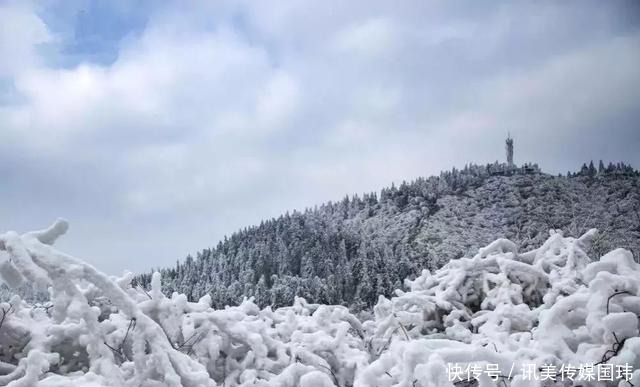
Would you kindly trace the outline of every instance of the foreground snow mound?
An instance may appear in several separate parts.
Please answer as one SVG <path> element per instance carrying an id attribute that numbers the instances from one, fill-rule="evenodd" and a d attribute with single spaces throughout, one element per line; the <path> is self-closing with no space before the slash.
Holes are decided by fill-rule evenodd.
<path id="1" fill-rule="evenodd" d="M 140 386 L 245 386 L 318 387 L 341 386 L 415 387 L 464 385 L 499 386 L 573 385 L 547 370 L 573 364 L 577 373 L 624 365 L 626 378 L 640 379 L 640 340 L 638 331 L 640 267 L 627 250 L 617 249 L 593 262 L 584 252 L 595 235 L 595 229 L 576 240 L 556 232 L 537 250 L 519 254 L 515 243 L 501 239 L 480 250 L 475 257 L 455 260 L 433 274 L 426 271 L 390 300 L 382 297 L 374 309 L 375 319 L 362 323 L 346 307 L 309 304 L 299 297 L 291 307 L 261 310 L 250 300 L 223 310 L 211 309 L 209 295 L 194 303 L 175 293 L 169 298 L 162 294 L 160 274 L 154 274 L 150 290 L 132 287 L 130 273 L 121 278 L 109 278 L 84 262 L 60 252 L 50 246 L 68 229 L 65 221 L 57 221 L 50 229 L 20 235 L 10 232 L 0 236 L 0 277 L 13 288 L 27 282 L 49 288 L 51 303 L 31 306 L 17 297 L 0 305 L 0 386 Z M 614 376 L 613 381 L 580 381 L 580 385 L 632 385 Z M 522 370 L 548 374 L 546 379 L 527 377 Z M 493 374 L 476 372 L 490 368 Z"/>
<path id="2" fill-rule="evenodd" d="M 574 367 L 574 378 L 579 385 L 632 385 L 623 379 L 640 379 L 640 356 L 640 341 L 638 334 L 640 268 L 629 251 L 618 248 L 594 263 L 584 252 L 596 234 L 592 229 L 579 239 L 565 238 L 559 233 L 552 232 L 550 238 L 537 250 L 519 254 L 515 245 L 507 240 L 498 240 L 480 250 L 476 256 L 452 261 L 433 275 L 426 271 L 414 281 L 407 281 L 410 292 L 397 291 L 397 296 L 389 300 L 381 297 L 375 308 L 375 322 L 367 322 L 364 326 L 372 332 L 372 345 L 380 356 L 358 374 L 356 386 L 452 386 L 452 381 L 464 385 L 468 382 L 479 382 L 481 386 L 507 385 L 520 386 L 574 385 L 563 372 L 569 367 Z M 612 381 L 598 380 L 602 368 L 614 369 Z M 475 370 L 497 369 L 489 380 L 485 372 L 477 378 L 473 377 Z M 587 378 L 587 369 L 596 376 L 592 379 Z M 626 371 L 618 378 L 615 374 L 618 369 Z"/>

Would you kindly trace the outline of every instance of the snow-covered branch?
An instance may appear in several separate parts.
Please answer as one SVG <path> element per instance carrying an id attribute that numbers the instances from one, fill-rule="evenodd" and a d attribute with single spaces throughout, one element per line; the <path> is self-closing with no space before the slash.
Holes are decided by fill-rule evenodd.
<path id="1" fill-rule="evenodd" d="M 518 371 L 528 364 L 540 370 L 548 366 L 592 364 L 596 367 L 629 364 L 634 378 L 640 378 L 640 344 L 638 321 L 640 314 L 640 267 L 627 250 L 616 249 L 595 261 L 585 254 L 596 235 L 595 229 L 576 239 L 554 232 L 539 249 L 520 253 L 515 244 L 502 238 L 481 249 L 475 257 L 455 259 L 433 273 L 426 270 L 392 298 L 379 297 L 372 320 L 362 322 L 345 307 L 309 303 L 298 297 L 292 306 L 260 309 L 252 299 L 218 310 L 212 308 L 209 295 L 190 303 L 185 295 L 175 293 L 169 298 L 161 292 L 161 276 L 155 273 L 148 290 L 131 285 L 132 275 L 111 279 L 83 261 L 56 250 L 51 244 L 68 229 L 65 221 L 59 221 L 46 230 L 19 235 L 10 231 L 0 236 L 0 274 L 6 284 L 17 286 L 25 281 L 42 283 L 49 288 L 51 304 L 41 307 L 30 305 L 16 297 L 0 306 L 0 386 L 95 386 L 192 387 L 197 386 L 366 387 L 398 387 L 455 386 L 447 372 L 452 363 L 464 367 L 492 364 L 505 371 L 516 369 L 516 374 L 499 373 L 494 379 L 465 380 L 465 384 L 487 386 L 542 386 L 540 381 L 526 380 Z"/>

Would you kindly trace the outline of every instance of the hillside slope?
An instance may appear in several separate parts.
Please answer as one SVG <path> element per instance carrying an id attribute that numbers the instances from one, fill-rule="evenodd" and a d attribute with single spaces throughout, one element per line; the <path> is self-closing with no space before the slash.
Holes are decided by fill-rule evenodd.
<path id="1" fill-rule="evenodd" d="M 290 213 L 236 233 L 220 242 L 216 247 L 202 250 L 196 257 L 189 256 L 174 267 L 160 270 L 164 280 L 163 291 L 184 293 L 191 301 L 209 293 L 215 306 L 239 304 L 244 296 L 255 296 L 257 305 L 289 306 L 298 295 L 312 302 L 349 305 L 359 309 L 371 306 L 376 302 L 378 294 L 388 295 L 401 285 L 404 278 L 417 276 L 422 268 L 436 269 L 452 259 L 470 255 L 493 240 L 504 237 L 513 240 L 522 251 L 540 245 L 549 235 L 542 230 L 559 229 L 576 236 L 593 227 L 603 230 L 590 251 L 598 256 L 614 246 L 630 249 L 637 258 L 640 248 L 640 173 L 623 164 L 597 168 L 584 166 L 580 172 L 561 177 L 541 173 L 535 165 L 510 170 L 501 163 L 443 172 L 440 176 L 420 179 L 382 190 L 379 195 L 367 194 L 324 204 L 316 208 Z M 136 277 L 139 283 L 147 288 L 151 278 L 151 273 Z"/>

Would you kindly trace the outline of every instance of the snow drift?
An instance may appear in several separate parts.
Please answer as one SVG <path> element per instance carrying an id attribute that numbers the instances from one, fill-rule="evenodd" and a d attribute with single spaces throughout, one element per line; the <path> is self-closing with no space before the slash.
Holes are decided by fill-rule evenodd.
<path id="1" fill-rule="evenodd" d="M 49 288 L 51 303 L 31 306 L 16 296 L 8 303 L 0 303 L 0 385 L 58 387 L 140 386 L 144 387 L 247 386 L 313 387 L 346 386 L 413 387 L 467 385 L 492 386 L 524 386 L 573 385 L 571 380 L 560 381 L 559 373 L 549 373 L 550 367 L 575 366 L 576 378 L 585 371 L 624 366 L 627 381 L 616 376 L 610 381 L 584 380 L 579 385 L 629 386 L 640 378 L 640 339 L 638 329 L 640 310 L 640 268 L 629 251 L 617 249 L 594 261 L 584 253 L 596 234 L 595 229 L 576 239 L 552 231 L 548 240 L 538 249 L 520 254 L 515 244 L 502 238 L 481 249 L 474 257 L 454 260 L 434 273 L 425 271 L 391 299 L 381 297 L 374 309 L 374 319 L 362 322 L 342 306 L 310 304 L 298 297 L 291 307 L 259 309 L 250 298 L 238 306 L 212 310 L 208 295 L 194 303 L 176 292 L 169 298 L 162 295 L 160 274 L 154 274 L 150 290 L 131 287 L 132 274 L 112 279 L 84 262 L 56 250 L 51 244 L 68 229 L 65 221 L 59 221 L 46 230 L 19 235 L 11 231 L 0 236 L 0 277 L 13 288 L 26 281 Z M 492 369 L 493 375 L 460 373 L 452 380 L 451 369 Z M 529 380 L 521 369 L 547 374 L 546 380 Z"/>

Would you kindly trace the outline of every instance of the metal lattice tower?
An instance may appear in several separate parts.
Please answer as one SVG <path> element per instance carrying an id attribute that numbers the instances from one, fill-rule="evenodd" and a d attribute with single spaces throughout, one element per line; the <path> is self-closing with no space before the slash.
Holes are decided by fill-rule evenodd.
<path id="1" fill-rule="evenodd" d="M 513 161 L 513 144 L 514 144 L 513 140 L 510 136 L 510 134 L 509 134 L 506 140 L 506 147 L 507 163 L 509 167 L 513 167 L 514 166 Z"/>

